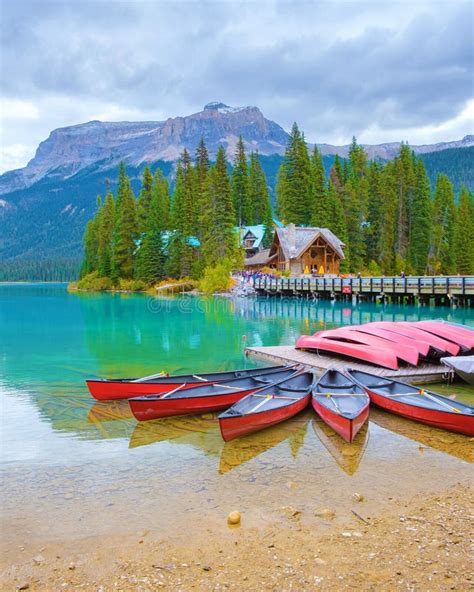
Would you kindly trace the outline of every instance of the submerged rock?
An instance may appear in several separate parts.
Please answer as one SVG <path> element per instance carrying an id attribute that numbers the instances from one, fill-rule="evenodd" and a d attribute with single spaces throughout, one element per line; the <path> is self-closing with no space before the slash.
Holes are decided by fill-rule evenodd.
<path id="1" fill-rule="evenodd" d="M 315 515 L 326 520 L 331 520 L 335 518 L 336 512 L 328 508 L 321 508 L 323 509 L 319 509 L 315 510 Z"/>
<path id="2" fill-rule="evenodd" d="M 241 520 L 241 515 L 239 511 L 234 511 L 230 512 L 227 519 L 228 523 L 228 524 L 235 525 L 239 524 Z"/>

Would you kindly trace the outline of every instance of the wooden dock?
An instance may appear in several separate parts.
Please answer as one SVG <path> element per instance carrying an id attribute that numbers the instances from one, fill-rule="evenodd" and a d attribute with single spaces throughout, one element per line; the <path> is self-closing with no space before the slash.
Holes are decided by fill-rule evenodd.
<path id="1" fill-rule="evenodd" d="M 394 379 L 415 384 L 426 384 L 436 382 L 442 382 L 446 372 L 446 366 L 425 363 L 415 367 L 403 367 L 396 371 L 360 362 L 351 361 L 318 354 L 313 352 L 298 350 L 292 346 L 272 346 L 270 347 L 247 347 L 245 353 L 251 357 L 276 364 L 300 363 L 309 369 L 314 370 L 319 374 L 330 368 L 341 370 L 345 367 L 349 367 L 383 377 Z"/>
<path id="2" fill-rule="evenodd" d="M 260 277 L 256 276 L 252 280 L 252 285 L 258 294 L 271 296 L 334 299 L 347 300 L 389 301 L 395 303 L 412 303 L 429 304 L 431 300 L 438 305 L 474 306 L 474 276 L 449 276 L 371 277 L 351 278 L 331 277 L 315 277 L 307 276 L 296 278 L 273 278 L 268 276 Z"/>

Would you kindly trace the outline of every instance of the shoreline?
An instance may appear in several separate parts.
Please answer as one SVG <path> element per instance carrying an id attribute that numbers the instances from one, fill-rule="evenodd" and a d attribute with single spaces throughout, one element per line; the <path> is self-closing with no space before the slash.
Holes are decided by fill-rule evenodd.
<path id="1" fill-rule="evenodd" d="M 240 527 L 228 528 L 223 515 L 221 525 L 192 524 L 193 536 L 183 531 L 173 539 L 162 540 L 157 532 L 143 530 L 127 536 L 92 536 L 87 538 L 49 543 L 26 544 L 3 553 L 1 581 L 6 588 L 37 591 L 64 590 L 106 591 L 113 590 L 150 592 L 154 590 L 338 590 L 353 589 L 378 590 L 466 590 L 472 583 L 469 567 L 469 539 L 466 535 L 466 515 L 474 506 L 474 492 L 468 483 L 459 483 L 439 494 L 406 501 L 388 498 L 385 509 L 374 515 L 370 515 L 370 500 L 362 501 L 349 519 L 342 522 L 331 521 L 329 516 L 320 518 L 318 527 L 305 525 L 304 514 L 286 506 L 281 520 L 261 528 L 245 526 L 245 513 Z"/>

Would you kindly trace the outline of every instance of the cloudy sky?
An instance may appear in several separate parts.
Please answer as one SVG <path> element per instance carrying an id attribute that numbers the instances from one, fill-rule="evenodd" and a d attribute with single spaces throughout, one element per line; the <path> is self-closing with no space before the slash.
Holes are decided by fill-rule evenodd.
<path id="1" fill-rule="evenodd" d="M 208 101 L 219 100 L 233 106 L 255 105 L 287 130 L 295 119 L 311 142 L 348 143 L 354 133 L 363 144 L 405 140 L 413 144 L 458 139 L 474 131 L 472 3 L 459 0 L 372 0 L 294 1 L 289 2 L 221 0 L 217 2 L 166 0 L 2 0 L 1 51 L 1 171 L 24 166 L 52 129 L 96 119 L 109 121 L 132 120 L 157 120 L 198 112 Z"/>

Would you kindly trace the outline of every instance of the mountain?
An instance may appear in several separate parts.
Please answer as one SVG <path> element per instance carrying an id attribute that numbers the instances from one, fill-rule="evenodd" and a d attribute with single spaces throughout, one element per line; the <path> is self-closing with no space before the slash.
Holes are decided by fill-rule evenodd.
<path id="1" fill-rule="evenodd" d="M 225 147 L 231 159 L 238 139 L 241 134 L 247 151 L 258 150 L 272 194 L 288 135 L 282 127 L 265 117 L 257 107 L 230 107 L 222 103 L 208 103 L 202 111 L 185 117 L 178 117 L 158 122 L 129 122 L 109 123 L 96 121 L 54 130 L 46 140 L 40 144 L 34 158 L 23 168 L 0 175 L 0 278 L 14 277 L 19 265 L 31 270 L 41 261 L 40 268 L 49 269 L 46 261 L 56 262 L 52 267 L 56 269 L 58 261 L 67 262 L 62 266 L 74 271 L 81 256 L 83 228 L 95 211 L 97 194 L 104 195 L 108 188 L 115 189 L 118 163 L 124 160 L 135 191 L 139 189 L 141 170 L 149 163 L 153 171 L 159 166 L 172 183 L 175 161 L 185 147 L 193 154 L 200 139 L 204 138 L 212 159 L 220 144 Z M 474 139 L 472 134 L 459 141 L 411 147 L 425 160 L 432 183 L 440 171 L 452 176 L 458 189 L 462 182 L 474 190 L 472 159 Z M 399 142 L 364 146 L 371 158 L 392 159 L 399 150 Z M 322 152 L 326 171 L 330 170 L 335 154 L 347 156 L 350 146 L 318 145 Z"/>
<path id="2" fill-rule="evenodd" d="M 93 165 L 99 166 L 99 170 L 109 170 L 123 160 L 129 165 L 137 166 L 158 161 L 176 161 L 185 147 L 192 153 L 203 137 L 211 156 L 215 155 L 219 145 L 223 145 L 229 155 L 233 155 L 239 136 L 244 136 L 246 151 L 257 150 L 264 155 L 268 154 L 283 153 L 289 135 L 278 124 L 265 118 L 257 107 L 232 108 L 221 103 L 208 103 L 201 112 L 185 117 L 178 117 L 160 122 L 120 122 L 116 123 L 93 121 L 87 123 L 54 130 L 47 139 L 39 145 L 35 156 L 25 168 L 8 172 L 0 177 L 0 194 L 27 188 L 47 176 L 66 179 Z"/>
<path id="3" fill-rule="evenodd" d="M 91 166 L 100 171 L 106 171 L 117 166 L 120 161 L 135 167 L 159 161 L 173 162 L 178 159 L 184 148 L 193 153 L 201 138 L 205 141 L 211 157 L 216 154 L 219 145 L 223 145 L 229 157 L 233 156 L 238 138 L 242 134 L 247 152 L 258 150 L 261 155 L 283 154 L 289 136 L 280 125 L 266 118 L 257 107 L 231 107 L 219 102 L 207 103 L 201 112 L 184 117 L 171 118 L 160 122 L 107 122 L 95 121 L 54 130 L 47 139 L 40 144 L 33 159 L 24 168 L 7 172 L 0 176 L 0 195 L 30 187 L 46 177 L 57 180 L 64 180 Z M 412 146 L 415 153 L 422 154 L 440 151 L 447 149 L 474 146 L 474 135 L 467 135 L 462 140 L 428 145 Z M 363 145 L 370 158 L 393 159 L 399 151 L 400 141 L 376 145 Z M 339 146 L 324 144 L 317 144 L 323 155 L 338 155 L 344 157 L 348 155 L 350 144 Z"/>

